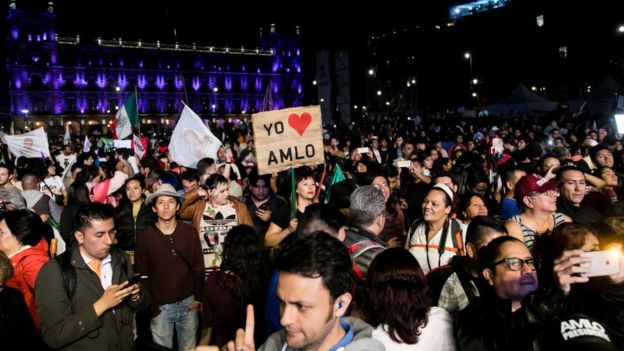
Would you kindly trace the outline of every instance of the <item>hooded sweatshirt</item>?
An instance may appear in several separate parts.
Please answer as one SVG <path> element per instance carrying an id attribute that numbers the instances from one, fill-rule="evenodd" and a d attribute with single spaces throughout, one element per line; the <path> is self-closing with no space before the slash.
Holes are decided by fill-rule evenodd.
<path id="1" fill-rule="evenodd" d="M 352 317 L 343 317 L 340 323 L 345 329 L 347 335 L 352 334 L 352 338 L 351 341 L 341 347 L 336 348 L 336 344 L 332 349 L 348 351 L 384 351 L 385 349 L 384 345 L 380 342 L 372 338 L 372 334 L 373 330 L 371 326 L 359 319 Z M 286 342 L 285 331 L 282 330 L 271 335 L 259 349 L 259 351 L 296 351 L 300 350 L 288 346 Z M 340 341 L 342 343 L 344 339 Z"/>

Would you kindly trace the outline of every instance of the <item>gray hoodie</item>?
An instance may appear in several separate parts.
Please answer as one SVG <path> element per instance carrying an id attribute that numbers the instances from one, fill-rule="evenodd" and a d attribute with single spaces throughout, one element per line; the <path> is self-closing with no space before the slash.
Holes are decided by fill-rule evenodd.
<path id="1" fill-rule="evenodd" d="M 385 351 L 384 345 L 380 342 L 372 338 L 372 334 L 373 328 L 362 320 L 352 317 L 345 317 L 340 320 L 343 323 L 349 324 L 353 332 L 353 340 L 345 346 L 344 351 Z M 285 330 L 282 330 L 271 335 L 259 349 L 259 351 L 295 351 L 298 349 L 286 346 Z"/>

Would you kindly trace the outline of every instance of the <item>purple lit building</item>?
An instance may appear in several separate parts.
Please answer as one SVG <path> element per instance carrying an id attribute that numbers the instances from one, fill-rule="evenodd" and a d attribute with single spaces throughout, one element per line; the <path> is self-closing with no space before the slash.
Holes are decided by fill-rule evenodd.
<path id="1" fill-rule="evenodd" d="M 299 32 L 277 33 L 274 26 L 260 36 L 257 48 L 204 46 L 197 43 L 187 44 L 133 41 L 123 39 L 81 38 L 78 32 L 69 37 L 56 33 L 54 5 L 50 0 L 47 7 L 39 10 L 22 9 L 17 1 L 11 0 L 7 14 L 9 32 L 6 41 L 6 78 L 8 82 L 8 112 L 14 116 L 29 115 L 58 121 L 62 124 L 61 118 L 89 119 L 98 123 L 112 117 L 116 109 L 131 91 L 137 89 L 139 112 L 145 117 L 177 116 L 185 102 L 200 115 L 213 117 L 226 115 L 239 116 L 263 110 L 299 106 L 303 103 L 301 55 Z"/>

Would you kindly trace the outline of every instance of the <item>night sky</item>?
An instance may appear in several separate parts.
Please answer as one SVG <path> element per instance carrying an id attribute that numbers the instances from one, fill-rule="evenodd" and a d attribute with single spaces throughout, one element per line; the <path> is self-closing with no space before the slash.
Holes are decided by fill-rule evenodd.
<path id="1" fill-rule="evenodd" d="M 413 1 L 381 1 L 366 5 L 353 1 L 257 1 L 252 3 L 235 1 L 143 0 L 127 0 L 87 1 L 68 0 L 55 2 L 58 35 L 65 36 L 80 34 L 83 42 L 97 38 L 152 41 L 159 39 L 163 43 L 174 43 L 174 28 L 178 43 L 253 48 L 257 46 L 260 26 L 267 31 L 270 23 L 276 23 L 278 31 L 294 31 L 295 24 L 300 26 L 306 81 L 312 81 L 314 73 L 314 54 L 324 49 L 348 50 L 351 61 L 352 96 L 355 103 L 361 104 L 364 97 L 363 84 L 369 64 L 367 41 L 371 36 L 418 25 L 431 28 L 435 24 L 444 24 L 448 17 L 450 6 L 466 2 L 449 0 Z M 481 20 L 460 20 L 453 35 L 442 36 L 410 34 L 403 36 L 408 52 L 392 52 L 392 59 L 415 55 L 420 58 L 418 69 L 422 89 L 419 94 L 426 92 L 431 95 L 421 97 L 423 102 L 435 101 L 439 107 L 457 103 L 458 96 L 466 95 L 467 68 L 462 51 L 475 50 L 474 73 L 485 80 L 483 103 L 504 97 L 519 83 L 549 86 L 549 91 L 558 91 L 558 84 L 570 83 L 570 95 L 574 97 L 587 82 L 597 83 L 609 75 L 622 79 L 621 57 L 624 53 L 624 37 L 614 33 L 616 24 L 624 21 L 621 1 L 597 0 L 590 2 L 573 2 L 561 0 L 514 0 L 506 17 L 497 15 L 496 10 L 480 16 Z M 545 11 L 548 30 L 542 36 L 535 25 L 535 13 L 529 13 L 535 7 Z M 557 48 L 562 45 L 569 46 L 570 58 L 563 67 L 557 60 Z M 38 2 L 45 8 L 45 1 L 31 0 L 27 2 L 18 0 L 18 7 L 24 8 Z"/>
<path id="2" fill-rule="evenodd" d="M 300 24 L 305 42 L 311 49 L 324 48 L 341 48 L 365 43 L 368 34 L 414 22 L 441 17 L 447 13 L 447 1 L 414 2 L 418 4 L 393 1 L 366 6 L 351 2 L 357 9 L 350 8 L 335 1 L 300 1 L 278 2 L 260 1 L 252 3 L 233 1 L 224 2 L 179 0 L 175 1 L 128 1 L 110 0 L 101 2 L 87 1 L 55 1 L 58 31 L 62 36 L 80 34 L 84 36 L 111 38 L 120 36 L 127 40 L 160 40 L 164 42 L 174 42 L 174 27 L 180 43 L 190 43 L 194 41 L 207 45 L 256 46 L 260 26 L 267 27 L 271 23 L 276 23 L 278 27 L 292 28 Z"/>

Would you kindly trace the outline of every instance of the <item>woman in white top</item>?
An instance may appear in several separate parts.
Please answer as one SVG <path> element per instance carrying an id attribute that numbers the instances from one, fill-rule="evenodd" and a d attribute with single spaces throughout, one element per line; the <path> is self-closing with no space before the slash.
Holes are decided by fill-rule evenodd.
<path id="1" fill-rule="evenodd" d="M 410 226 L 406 242 L 406 247 L 417 260 L 422 270 L 426 273 L 435 268 L 447 264 L 454 255 L 464 255 L 465 227 L 460 221 L 450 218 L 454 194 L 448 186 L 440 183 L 433 186 L 427 193 L 422 205 L 423 218 L 416 221 Z"/>
<path id="2" fill-rule="evenodd" d="M 423 272 L 415 258 L 407 250 L 400 248 L 392 248 L 384 251 L 375 257 L 369 268 L 367 280 L 368 300 L 366 311 L 369 323 L 374 327 L 373 338 L 383 343 L 386 350 L 401 351 L 428 350 L 447 351 L 456 349 L 453 331 L 453 323 L 451 315 L 440 307 L 432 307 L 429 292 Z"/>
<path id="3" fill-rule="evenodd" d="M 46 168 L 46 172 L 45 179 L 40 182 L 40 191 L 55 201 L 57 201 L 56 196 L 61 196 L 63 200 L 67 198 L 67 192 L 64 184 L 60 176 L 57 175 L 57 167 L 55 163 L 48 159 L 46 159 L 45 162 Z"/>

